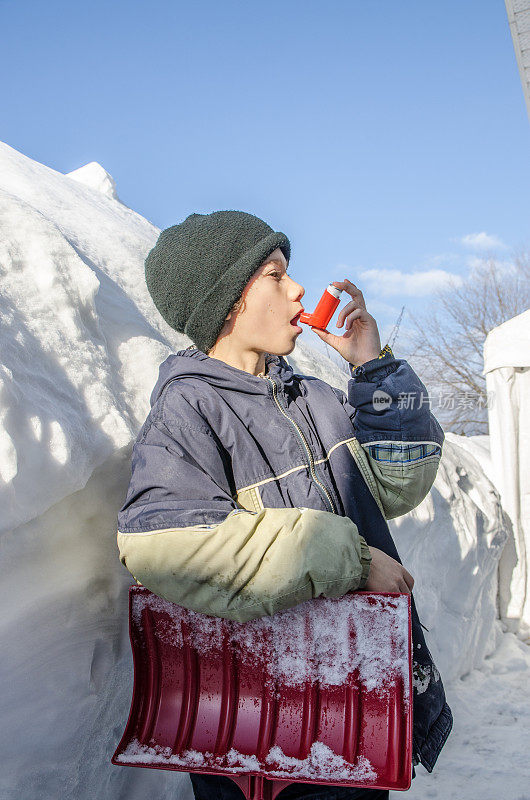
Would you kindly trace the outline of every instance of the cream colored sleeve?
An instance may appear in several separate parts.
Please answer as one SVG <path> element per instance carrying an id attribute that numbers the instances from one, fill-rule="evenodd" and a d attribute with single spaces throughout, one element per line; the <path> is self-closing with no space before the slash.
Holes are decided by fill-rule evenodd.
<path id="1" fill-rule="evenodd" d="M 121 561 L 139 582 L 161 597 L 195 611 L 243 622 L 288 608 L 316 596 L 336 597 L 365 586 L 371 561 L 369 548 L 352 520 L 324 511 L 305 508 L 266 508 L 257 513 L 236 508 L 220 523 L 124 533 L 118 530 L 117 538 Z"/>

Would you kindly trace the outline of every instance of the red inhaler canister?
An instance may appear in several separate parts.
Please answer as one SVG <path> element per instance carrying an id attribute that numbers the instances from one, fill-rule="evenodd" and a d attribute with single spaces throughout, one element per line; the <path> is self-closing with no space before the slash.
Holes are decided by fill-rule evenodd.
<path id="1" fill-rule="evenodd" d="M 342 291 L 331 283 L 325 290 L 316 307 L 312 314 L 304 312 L 300 314 L 299 321 L 301 322 L 320 329 L 325 329 L 330 321 L 340 301 L 340 295 Z"/>

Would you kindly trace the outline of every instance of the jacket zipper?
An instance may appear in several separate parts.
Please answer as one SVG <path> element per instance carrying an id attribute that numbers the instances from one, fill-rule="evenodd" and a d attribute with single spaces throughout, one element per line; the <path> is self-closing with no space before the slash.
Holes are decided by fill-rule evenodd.
<path id="1" fill-rule="evenodd" d="M 259 374 L 259 376 L 267 380 L 273 387 L 273 397 L 276 404 L 283 416 L 290 421 L 295 428 L 306 450 L 309 460 L 311 473 L 314 481 L 321 489 L 330 506 L 332 513 L 337 513 L 332 499 L 327 489 L 326 488 L 317 477 L 314 467 L 314 462 L 311 450 L 301 430 L 297 424 L 283 409 L 277 398 L 277 386 L 274 380 L 265 375 Z"/>

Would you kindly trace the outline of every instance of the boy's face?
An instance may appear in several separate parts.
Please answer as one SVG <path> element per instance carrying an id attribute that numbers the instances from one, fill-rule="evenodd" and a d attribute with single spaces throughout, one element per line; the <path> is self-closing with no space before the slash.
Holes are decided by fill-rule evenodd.
<path id="1" fill-rule="evenodd" d="M 281 249 L 277 248 L 267 258 L 256 271 L 245 287 L 240 308 L 235 313 L 231 312 L 228 318 L 229 335 L 233 346 L 252 351 L 282 355 L 292 352 L 301 329 L 291 324 L 291 319 L 303 309 L 301 301 L 306 289 L 287 275 L 288 263 Z"/>

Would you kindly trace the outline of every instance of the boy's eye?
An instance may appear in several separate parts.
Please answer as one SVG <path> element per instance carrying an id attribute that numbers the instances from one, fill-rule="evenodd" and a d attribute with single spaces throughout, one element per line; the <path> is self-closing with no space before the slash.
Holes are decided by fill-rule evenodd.
<path id="1" fill-rule="evenodd" d="M 272 275 L 271 276 L 278 278 L 280 278 L 280 280 L 282 276 L 279 273 L 275 272 L 270 274 Z"/>

